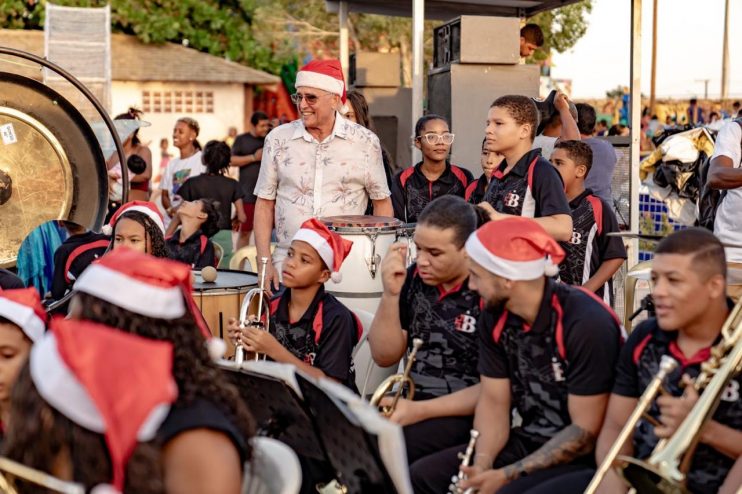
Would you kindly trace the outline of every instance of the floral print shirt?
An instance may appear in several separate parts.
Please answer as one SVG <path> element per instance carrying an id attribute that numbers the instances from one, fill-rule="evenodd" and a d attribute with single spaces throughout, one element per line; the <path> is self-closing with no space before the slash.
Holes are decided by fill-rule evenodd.
<path id="1" fill-rule="evenodd" d="M 309 133 L 300 119 L 276 128 L 266 137 L 260 171 L 255 193 L 259 198 L 275 201 L 274 226 L 278 244 L 273 256 L 273 262 L 283 261 L 293 236 L 304 221 L 310 218 L 343 215 L 363 215 L 369 200 L 381 200 L 390 196 L 383 164 L 379 139 L 373 132 L 336 114 L 333 132 L 320 143 Z"/>

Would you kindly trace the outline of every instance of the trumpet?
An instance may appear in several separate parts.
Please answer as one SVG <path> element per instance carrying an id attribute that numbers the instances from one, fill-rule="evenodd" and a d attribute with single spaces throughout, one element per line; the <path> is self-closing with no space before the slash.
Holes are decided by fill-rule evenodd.
<path id="1" fill-rule="evenodd" d="M 262 269 L 259 288 L 252 288 L 246 295 L 242 302 L 240 310 L 239 325 L 240 329 L 250 326 L 259 328 L 268 331 L 270 326 L 270 300 L 267 292 L 265 288 L 266 269 L 269 257 L 261 257 L 261 267 Z M 240 367 L 244 361 L 245 355 L 245 350 L 240 342 L 238 342 L 235 349 L 235 364 Z M 255 353 L 255 361 L 260 360 L 262 355 Z M 265 359 L 265 355 L 263 355 L 261 359 Z"/>
<path id="2" fill-rule="evenodd" d="M 8 479 L 6 475 L 25 480 L 55 492 L 66 494 L 85 494 L 85 488 L 80 484 L 64 481 L 41 471 L 32 468 L 4 457 L 0 457 L 0 488 L 0 492 L 7 494 L 18 494 L 18 490 Z"/>
<path id="3" fill-rule="evenodd" d="M 742 369 L 742 299 L 735 306 L 721 329 L 721 341 L 711 349 L 711 357 L 701 365 L 701 372 L 692 385 L 702 394 L 690 412 L 670 438 L 659 443 L 647 460 L 643 461 L 631 457 L 619 456 L 617 460 L 621 465 L 621 474 L 626 481 L 640 493 L 669 492 L 685 492 L 686 475 L 705 424 L 711 419 L 728 384 Z"/>
<path id="4" fill-rule="evenodd" d="M 416 354 L 423 342 L 418 338 L 413 339 L 413 347 L 410 353 L 403 373 L 390 376 L 385 379 L 374 392 L 370 401 L 371 405 L 379 407 L 382 414 L 387 418 L 392 415 L 401 396 L 407 384 L 408 389 L 406 398 L 410 400 L 414 397 L 415 387 L 414 381 L 410 377 L 411 368 L 415 360 Z M 397 386 L 391 405 L 385 406 L 380 406 L 381 400 L 393 389 L 396 384 Z"/>
<path id="5" fill-rule="evenodd" d="M 477 491 L 472 487 L 462 491 L 460 487 L 460 483 L 468 478 L 464 472 L 462 467 L 467 467 L 471 465 L 472 458 L 475 448 L 477 440 L 480 434 L 477 430 L 473 429 L 470 432 L 470 439 L 464 453 L 459 452 L 458 456 L 461 462 L 459 471 L 457 475 L 452 476 L 452 482 L 449 487 L 449 492 L 452 494 L 473 494 Z"/>
<path id="6" fill-rule="evenodd" d="M 664 355 L 661 360 L 659 369 L 639 399 L 637 405 L 617 437 L 603 461 L 598 468 L 584 494 L 592 494 L 596 492 L 599 486 L 609 471 L 613 468 L 615 462 L 626 442 L 630 440 L 638 422 L 645 416 L 661 389 L 665 379 L 678 365 L 677 361 L 670 356 Z"/>

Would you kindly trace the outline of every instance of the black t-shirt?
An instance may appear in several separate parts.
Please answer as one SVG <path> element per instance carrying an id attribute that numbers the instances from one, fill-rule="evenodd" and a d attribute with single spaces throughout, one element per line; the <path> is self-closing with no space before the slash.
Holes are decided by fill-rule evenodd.
<path id="1" fill-rule="evenodd" d="M 111 238 L 105 235 L 89 231 L 84 233 L 70 236 L 58 247 L 54 254 L 54 272 L 51 289 L 52 298 L 56 300 L 61 299 L 79 276 L 92 262 L 102 256 L 108 248 Z M 73 258 L 67 267 L 71 257 Z"/>
<path id="2" fill-rule="evenodd" d="M 258 179 L 260 168 L 260 160 L 256 160 L 240 167 L 239 168 L 239 182 L 242 189 L 244 202 L 255 203 L 257 199 L 254 190 Z M 232 147 L 232 156 L 244 156 L 253 155 L 264 146 L 264 138 L 258 138 L 249 133 L 245 133 L 236 137 Z"/>
<path id="3" fill-rule="evenodd" d="M 407 223 L 416 223 L 419 215 L 428 203 L 437 198 L 444 195 L 456 195 L 463 198 L 467 186 L 473 179 L 471 172 L 447 162 L 445 170 L 439 178 L 432 182 L 428 180 L 421 170 L 422 162 L 416 165 L 398 172 L 392 180 L 391 195 L 395 217 Z"/>
<path id="4" fill-rule="evenodd" d="M 478 339 L 476 333 L 476 323 L 480 313 L 480 299 L 477 293 L 469 289 L 467 281 L 446 293 L 441 286 L 426 285 L 417 273 L 417 268 L 414 263 L 408 270 L 406 279 L 401 292 L 399 304 L 401 327 L 408 332 L 408 348 L 412 348 L 412 339 L 417 338 L 423 339 L 423 343 L 418 352 L 410 374 L 415 382 L 415 399 L 427 399 L 449 394 L 479 383 L 478 360 Z"/>
<path id="5" fill-rule="evenodd" d="M 220 175 L 203 174 L 188 179 L 179 189 L 177 194 L 185 200 L 190 201 L 207 198 L 219 202 L 219 211 L 220 215 L 218 226 L 219 230 L 227 230 L 231 229 L 231 204 L 243 197 L 242 190 L 238 182 L 228 177 Z"/>
<path id="6" fill-rule="evenodd" d="M 521 318 L 506 311 L 483 310 L 478 327 L 480 339 L 479 371 L 483 377 L 509 379 L 513 406 L 522 418 L 522 432 L 543 444 L 571 422 L 568 407 L 568 394 L 584 396 L 608 393 L 612 386 L 621 343 L 620 323 L 614 313 L 599 299 L 583 289 L 547 280 L 540 309 L 533 326 L 526 326 Z"/>
<path id="7" fill-rule="evenodd" d="M 582 285 L 590 279 L 597 271 L 604 261 L 612 259 L 626 259 L 627 255 L 621 238 L 606 234 L 619 231 L 617 219 L 608 204 L 588 189 L 570 202 L 573 222 L 573 232 L 570 242 L 559 242 L 566 254 L 565 260 L 559 266 L 560 271 L 559 276 L 561 281 L 569 284 Z M 610 305 L 611 301 L 612 285 L 611 279 L 595 293 Z"/>
<path id="8" fill-rule="evenodd" d="M 297 358 L 319 369 L 328 376 L 356 391 L 355 374 L 352 362 L 352 352 L 359 340 L 362 329 L 354 314 L 332 295 L 325 292 L 324 287 L 320 287 L 314 299 L 300 320 L 293 322 L 289 320 L 289 304 L 291 296 L 291 289 L 286 289 L 283 294 L 274 298 L 271 302 L 271 333 L 275 336 L 279 343 Z"/>
<path id="9" fill-rule="evenodd" d="M 560 175 L 552 165 L 540 155 L 540 149 L 535 149 L 525 154 L 507 175 L 502 174 L 508 165 L 504 159 L 493 175 L 484 198 L 497 212 L 513 215 L 533 218 L 551 216 L 559 214 L 570 215 L 570 210 L 564 189 L 564 185 Z"/>
<path id="10" fill-rule="evenodd" d="M 674 396 L 681 396 L 684 392 L 680 385 L 682 375 L 687 374 L 694 379 L 699 375 L 701 363 L 710 358 L 710 348 L 704 349 L 690 358 L 686 357 L 677 345 L 678 331 L 664 331 L 659 327 L 654 317 L 643 322 L 631 333 L 620 355 L 613 393 L 622 396 L 637 398 L 642 394 L 659 369 L 660 360 L 663 355 L 670 355 L 681 364 L 665 379 L 664 386 Z M 692 493 L 706 493 L 717 492 L 734 463 L 732 459 L 703 444 L 699 444 L 694 454 L 688 477 L 688 486 Z M 729 383 L 722 395 L 713 417 L 715 421 L 737 430 L 742 429 L 742 400 L 740 400 L 740 390 L 742 386 L 742 375 L 738 374 Z M 654 434 L 654 427 L 643 418 L 637 426 L 633 438 L 636 458 L 643 459 L 649 456 L 659 441 Z M 655 419 L 659 419 L 659 411 L 655 401 L 648 413 Z"/>
<path id="11" fill-rule="evenodd" d="M 9 289 L 14 289 L 25 288 L 25 285 L 21 279 L 16 275 L 10 271 L 5 269 L 0 269 L 0 289 L 8 290 Z"/>
<path id="12" fill-rule="evenodd" d="M 180 228 L 172 236 L 167 238 L 165 243 L 168 251 L 168 258 L 188 264 L 193 269 L 201 269 L 207 266 L 215 266 L 215 254 L 212 242 L 199 230 L 186 239 L 182 244 L 180 241 Z"/>
<path id="13" fill-rule="evenodd" d="M 157 438 L 164 445 L 180 434 L 190 430 L 203 428 L 213 430 L 224 434 L 231 440 L 238 452 L 242 463 L 247 460 L 247 442 L 249 438 L 245 438 L 220 407 L 216 404 L 203 398 L 196 398 L 192 403 L 173 406 L 157 432 Z"/>

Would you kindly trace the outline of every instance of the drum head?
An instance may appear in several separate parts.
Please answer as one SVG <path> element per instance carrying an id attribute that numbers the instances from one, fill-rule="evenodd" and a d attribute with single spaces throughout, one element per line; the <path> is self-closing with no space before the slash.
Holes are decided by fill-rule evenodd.
<path id="1" fill-rule="evenodd" d="M 207 291 L 212 290 L 235 289 L 257 286 L 258 282 L 258 278 L 256 274 L 243 271 L 239 271 L 220 269 L 217 272 L 217 279 L 213 282 L 204 282 L 200 271 L 193 271 L 195 279 L 193 287 L 193 291 Z"/>
<path id="2" fill-rule="evenodd" d="M 343 216 L 334 216 L 321 218 L 320 220 L 327 225 L 330 230 L 340 233 L 354 233 L 363 234 L 371 232 L 396 232 L 396 230 L 405 224 L 401 221 L 392 217 L 356 215 L 347 215 Z"/>
<path id="3" fill-rule="evenodd" d="M 102 224 L 107 208 L 108 188 L 106 164 L 96 137 L 83 117 L 67 100 L 50 88 L 32 79 L 4 72 L 0 81 L 0 177 L 0 267 L 13 265 L 22 241 L 32 230 L 46 221 L 59 219 L 68 220 L 97 231 Z"/>

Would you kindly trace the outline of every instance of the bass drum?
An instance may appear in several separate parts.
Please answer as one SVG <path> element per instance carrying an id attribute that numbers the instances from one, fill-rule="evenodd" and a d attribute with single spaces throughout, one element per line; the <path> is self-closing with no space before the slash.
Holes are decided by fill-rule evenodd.
<path id="1" fill-rule="evenodd" d="M 2 72 L 0 76 L 0 267 L 13 266 L 22 241 L 33 229 L 49 220 L 69 220 L 93 230 L 100 230 L 106 213 L 108 192 L 107 170 L 104 156 L 93 130 L 77 109 L 58 93 L 40 82 L 20 75 Z"/>

